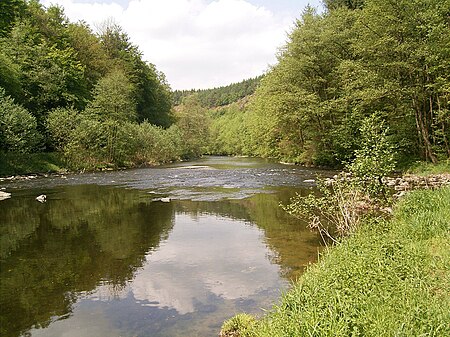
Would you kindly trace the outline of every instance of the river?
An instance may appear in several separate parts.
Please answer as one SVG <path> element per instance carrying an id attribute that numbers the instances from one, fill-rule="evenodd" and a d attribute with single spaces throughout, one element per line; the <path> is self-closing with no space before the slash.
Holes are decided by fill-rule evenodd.
<path id="1" fill-rule="evenodd" d="M 67 337 L 96 336 L 122 337 L 141 336 L 217 336 L 223 321 L 240 312 L 261 314 L 280 298 L 281 293 L 289 287 L 289 282 L 300 276 L 306 265 L 316 260 L 320 246 L 320 238 L 307 229 L 304 223 L 288 217 L 279 206 L 296 193 L 310 193 L 317 171 L 260 159 L 217 157 L 206 157 L 200 160 L 152 168 L 61 176 L 15 181 L 0 181 L 0 188 L 13 195 L 0 203 L 0 336 L 63 336 Z M 35 198 L 42 193 L 48 197 L 45 203 L 38 202 Z M 327 177 L 332 172 L 318 171 Z"/>

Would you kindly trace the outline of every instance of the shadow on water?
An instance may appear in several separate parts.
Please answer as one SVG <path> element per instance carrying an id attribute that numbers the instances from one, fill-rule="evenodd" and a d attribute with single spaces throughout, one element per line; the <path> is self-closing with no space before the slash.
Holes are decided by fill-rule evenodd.
<path id="1" fill-rule="evenodd" d="M 306 229 L 305 225 L 288 217 L 279 206 L 296 193 L 308 193 L 310 186 L 293 186 L 296 177 L 310 177 L 313 172 L 299 173 L 298 169 L 246 158 L 234 159 L 210 158 L 202 161 L 172 165 L 166 168 L 135 170 L 124 172 L 73 177 L 65 180 L 52 179 L 8 186 L 14 196 L 0 204 L 0 335 L 5 336 L 172 336 L 217 335 L 222 322 L 239 311 L 261 313 L 261 308 L 269 308 L 293 279 L 301 274 L 305 266 L 316 259 L 320 244 L 317 236 Z M 153 201 L 167 194 L 184 196 L 169 203 Z M 42 204 L 34 200 L 42 192 L 46 192 L 48 201 Z M 241 187 L 223 186 L 228 183 L 247 187 L 244 197 L 240 197 Z M 166 190 L 154 190 L 162 182 L 166 182 Z M 168 180 L 175 173 L 184 180 Z M 206 202 L 198 196 L 210 192 Z"/>

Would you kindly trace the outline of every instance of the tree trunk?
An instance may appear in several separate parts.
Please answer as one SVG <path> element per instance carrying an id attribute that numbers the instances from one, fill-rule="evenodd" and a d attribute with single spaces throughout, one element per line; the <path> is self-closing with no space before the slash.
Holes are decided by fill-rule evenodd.
<path id="1" fill-rule="evenodd" d="M 425 123 L 424 118 L 421 107 L 419 106 L 417 98 L 413 98 L 413 104 L 415 111 L 416 122 L 416 126 L 424 148 L 425 156 L 425 160 L 431 160 L 432 163 L 437 164 L 437 158 L 433 152 L 431 142 L 429 138 L 428 128 Z"/>

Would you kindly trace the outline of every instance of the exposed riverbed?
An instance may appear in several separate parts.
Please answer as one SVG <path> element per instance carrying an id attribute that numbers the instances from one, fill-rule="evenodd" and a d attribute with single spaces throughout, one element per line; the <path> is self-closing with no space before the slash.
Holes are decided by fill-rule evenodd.
<path id="1" fill-rule="evenodd" d="M 239 312 L 262 313 L 261 308 L 268 308 L 303 270 L 308 263 L 316 260 L 321 240 L 301 223 L 288 217 L 277 205 L 297 193 L 308 193 L 314 186 L 316 172 L 328 177 L 334 173 L 268 162 L 263 159 L 208 157 L 202 160 L 154 168 L 0 182 L 0 188 L 12 197 L 0 202 L 0 308 L 0 333 L 4 336 L 216 336 L 224 320 Z M 43 193 L 47 196 L 46 202 L 40 203 L 35 198 Z"/>

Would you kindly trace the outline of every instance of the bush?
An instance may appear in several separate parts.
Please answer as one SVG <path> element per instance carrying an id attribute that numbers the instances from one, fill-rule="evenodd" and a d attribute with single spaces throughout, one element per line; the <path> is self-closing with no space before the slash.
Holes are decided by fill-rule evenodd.
<path id="1" fill-rule="evenodd" d="M 0 150 L 7 152 L 12 152 L 29 153 L 39 148 L 42 144 L 43 137 L 37 130 L 37 125 L 36 118 L 20 105 L 14 103 L 14 100 L 9 96 L 7 96 L 4 89 L 0 87 Z"/>
<path id="2" fill-rule="evenodd" d="M 100 121 L 86 116 L 81 116 L 77 126 L 71 130 L 66 123 L 66 129 L 53 133 L 60 139 L 67 139 L 63 147 L 64 154 L 71 168 L 80 169 L 92 169 L 108 167 L 126 167 L 145 164 L 156 164 L 169 162 L 178 159 L 183 154 L 180 150 L 182 146 L 181 133 L 177 127 L 173 126 L 168 129 L 164 129 L 146 122 L 140 124 L 129 122 L 120 122 L 113 120 Z M 56 122 L 64 113 L 57 116 L 52 116 Z"/>
<path id="3" fill-rule="evenodd" d="M 64 149 L 70 141 L 70 140 L 73 135 L 74 130 L 79 126 L 81 119 L 79 112 L 72 108 L 57 108 L 50 112 L 47 118 L 47 129 L 50 133 L 51 145 L 56 149 L 60 151 Z"/>
<path id="4" fill-rule="evenodd" d="M 133 156 L 135 163 L 148 163 L 152 164 L 169 162 L 179 158 L 181 154 L 179 150 L 180 148 L 179 141 L 181 138 L 180 134 L 176 132 L 175 127 L 171 127 L 170 129 L 166 130 L 160 127 L 151 124 L 147 122 L 145 122 L 138 125 L 137 124 L 133 125 L 133 130 L 136 135 L 137 143 L 138 145 L 135 153 Z"/>
<path id="5" fill-rule="evenodd" d="M 325 243 L 327 238 L 336 242 L 336 236 L 343 237 L 355 232 L 365 213 L 369 210 L 366 196 L 359 189 L 355 187 L 355 183 L 347 174 L 340 174 L 337 178 L 328 182 L 319 180 L 318 187 L 320 195 L 310 194 L 306 196 L 297 195 L 290 199 L 290 203 L 285 206 L 282 205 L 283 209 L 293 216 L 300 219 L 307 219 L 310 229 L 318 230 Z"/>

